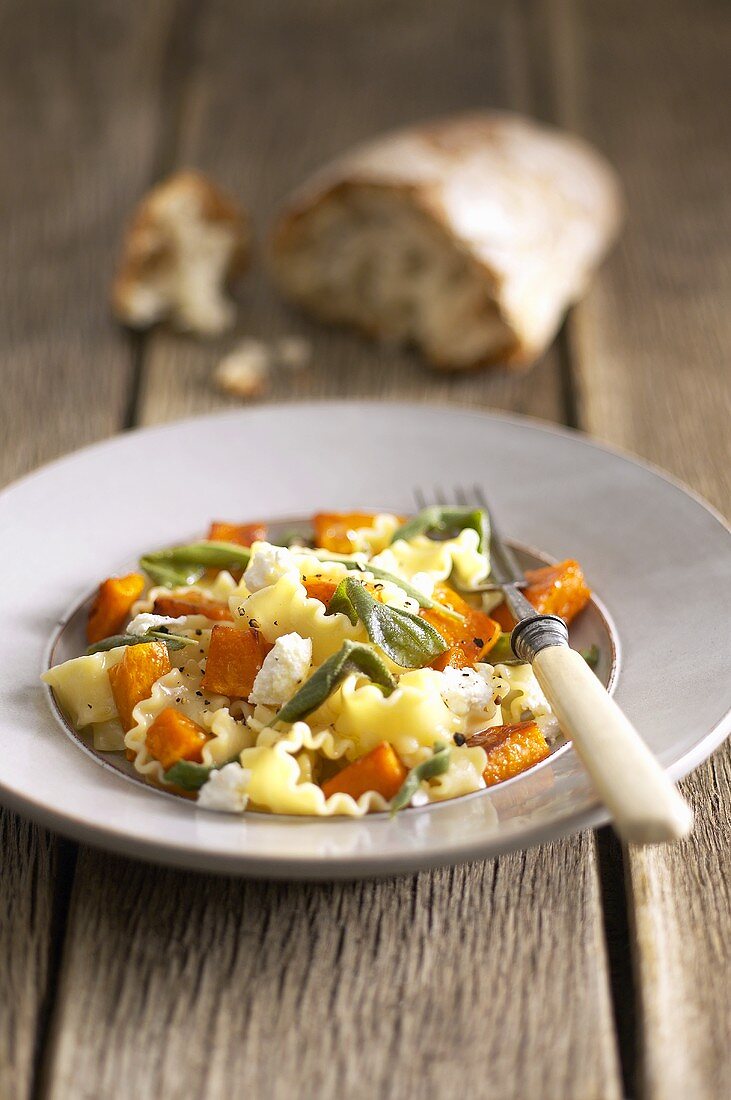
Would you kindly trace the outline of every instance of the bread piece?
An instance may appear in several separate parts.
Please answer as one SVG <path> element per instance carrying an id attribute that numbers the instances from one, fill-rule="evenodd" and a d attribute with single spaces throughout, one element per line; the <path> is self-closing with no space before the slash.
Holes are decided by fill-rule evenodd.
<path id="1" fill-rule="evenodd" d="M 251 338 L 241 342 L 237 347 L 223 358 L 215 369 L 213 378 L 217 388 L 228 395 L 246 400 L 262 396 L 268 389 L 273 358 L 273 354 L 269 345 L 263 341 Z"/>
<path id="2" fill-rule="evenodd" d="M 619 182 L 601 156 L 575 137 L 508 113 L 486 112 L 447 118 L 384 136 L 345 155 L 308 180 L 292 198 L 274 228 L 271 260 L 275 278 L 285 296 L 325 321 L 351 324 L 376 337 L 418 345 L 435 365 L 448 369 L 468 368 L 494 362 L 529 364 L 545 349 L 559 326 L 565 309 L 582 294 L 590 274 L 618 229 L 621 208 Z"/>
<path id="3" fill-rule="evenodd" d="M 250 238 L 247 214 L 200 172 L 186 170 L 175 173 L 152 189 L 137 207 L 125 238 L 119 267 L 113 290 L 113 310 L 120 321 L 134 328 L 145 328 L 166 318 L 177 328 L 203 335 L 215 335 L 229 329 L 235 321 L 235 306 L 223 293 L 227 284 L 246 267 Z"/>

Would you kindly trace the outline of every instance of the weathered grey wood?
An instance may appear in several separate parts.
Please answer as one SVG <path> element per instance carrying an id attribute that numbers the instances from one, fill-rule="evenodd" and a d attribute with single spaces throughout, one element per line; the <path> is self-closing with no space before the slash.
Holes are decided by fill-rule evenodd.
<path id="1" fill-rule="evenodd" d="M 9 1100 L 29 1096 L 34 1076 L 36 1039 L 49 991 L 48 986 L 53 908 L 53 890 L 56 877 L 57 842 L 47 833 L 3 810 L 0 814 L 0 977 L 0 1095 Z"/>
<path id="2" fill-rule="evenodd" d="M 605 961 L 593 839 L 587 835 L 497 861 L 382 883 L 339 886 L 280 886 L 201 878 L 84 851 L 77 874 L 47 1074 L 50 1097 L 219 1096 L 241 1087 L 266 1096 L 443 1097 L 455 1092 L 491 1097 L 616 1098 L 619 1081 Z M 413 117 L 488 101 L 525 106 L 529 84 L 520 23 L 509 4 L 488 12 L 478 0 L 449 5 L 414 3 L 242 5 L 222 2 L 207 7 L 182 108 L 177 161 L 202 167 L 249 201 L 261 231 L 278 199 L 302 174 L 352 140 Z M 351 337 L 307 326 L 278 303 L 256 267 L 241 289 L 240 335 L 304 332 L 315 342 L 316 365 L 291 379 L 291 397 L 360 394 L 491 404 L 562 419 L 564 407 L 558 355 L 554 354 L 529 378 L 487 373 L 453 381 L 424 371 L 412 356 L 381 351 Z M 145 424 L 221 405 L 207 379 L 221 347 L 157 333 L 148 344 L 138 415 Z M 272 396 L 289 395 L 279 383 Z"/>
<path id="3" fill-rule="evenodd" d="M 232 190 L 252 209 L 261 252 L 278 203 L 307 173 L 349 145 L 389 127 L 483 103 L 527 109 L 530 92 L 523 26 L 513 5 L 502 3 L 489 12 L 479 0 L 462 0 L 457 4 L 400 2 L 389 5 L 321 2 L 301 5 L 280 2 L 273 4 L 216 3 L 202 25 L 198 62 L 184 106 L 177 163 L 197 165 Z M 298 332 L 313 341 L 313 363 L 306 372 L 274 376 L 270 399 L 385 395 L 389 397 L 486 405 L 560 420 L 564 414 L 558 361 L 553 353 L 529 376 L 499 370 L 455 377 L 427 370 L 414 354 L 375 346 L 346 333 L 330 332 L 305 320 L 284 304 L 268 284 L 259 255 L 239 291 L 240 310 L 236 332 L 219 341 L 197 343 L 165 332 L 155 336 L 147 360 L 140 410 L 140 422 L 149 423 L 236 404 L 213 390 L 210 374 L 221 355 L 245 335 L 265 338 Z"/>
<path id="4" fill-rule="evenodd" d="M 160 1095 L 166 1098 L 219 1097 L 245 1085 L 247 1093 L 283 1100 L 295 1096 L 383 1097 L 395 1100 L 452 1096 L 457 1082 L 461 1093 L 503 1100 L 526 1097 L 586 1098 L 615 1096 L 615 1070 L 603 973 L 594 963 L 603 951 L 595 909 L 595 871 L 591 838 L 585 835 L 574 843 L 546 846 L 493 862 L 382 882 L 340 885 L 266 885 L 164 871 L 85 851 L 79 867 L 59 1003 L 63 1006 L 50 1097 L 98 1100 Z"/>
<path id="5" fill-rule="evenodd" d="M 34 4 L 32 15 L 23 3 L 4 5 L 0 27 L 0 130 L 6 155 L 0 181 L 3 263 L 0 268 L 0 360 L 3 376 L 3 400 L 0 404 L 0 437 L 3 442 L 3 476 L 7 479 L 70 449 L 118 430 L 126 416 L 133 364 L 128 338 L 110 322 L 107 302 L 121 223 L 138 194 L 148 185 L 156 157 L 160 118 L 159 90 L 163 47 L 168 34 L 173 2 L 125 5 L 124 13 L 113 0 L 91 6 L 78 0 L 60 6 L 46 1 Z"/>
<path id="6" fill-rule="evenodd" d="M 557 352 L 553 348 L 528 376 L 498 369 L 485 376 L 484 371 L 455 376 L 427 369 L 414 353 L 371 345 L 355 336 L 337 332 L 329 333 L 294 315 L 275 327 L 274 317 L 285 310 L 270 291 L 261 287 L 256 295 L 259 306 L 251 309 L 252 323 L 245 328 L 242 323 L 240 337 L 254 330 L 268 340 L 270 332 L 303 335 L 312 342 L 312 365 L 301 371 L 273 371 L 270 390 L 264 401 L 381 396 L 418 402 L 451 402 L 470 406 L 481 405 L 551 420 L 563 420 L 562 385 Z M 240 407 L 241 402 L 217 392 L 210 377 L 223 352 L 237 343 L 237 336 L 211 344 L 196 343 L 171 333 L 160 333 L 153 338 L 154 354 L 142 381 L 141 423 L 150 424 L 221 409 Z"/>
<path id="7" fill-rule="evenodd" d="M 558 96 L 563 116 L 605 148 L 624 176 L 630 210 L 626 232 L 597 289 L 575 314 L 570 333 L 580 376 L 582 424 L 597 435 L 647 457 L 679 476 L 728 514 L 731 510 L 731 374 L 727 360 L 731 343 L 729 241 L 731 222 L 729 117 L 731 24 L 727 7 L 711 3 L 597 3 L 577 4 L 561 36 L 564 47 Z M 731 954 L 728 931 L 731 908 L 731 749 L 727 745 L 682 785 L 696 811 L 696 829 L 690 840 L 677 847 L 628 852 L 638 993 L 640 1095 L 654 1100 L 714 1100 L 728 1094 L 731 1071 Z M 679 615 L 693 614 L 692 599 L 679 605 Z"/>
<path id="8" fill-rule="evenodd" d="M 109 322 L 106 300 L 120 218 L 152 175 L 156 149 L 161 51 L 173 9 L 165 2 L 146 12 L 148 5 L 87 4 L 73 0 L 61 6 L 42 0 L 31 5 L 6 3 L 0 13 L 0 132 L 4 152 L 0 186 L 0 370 L 3 379 L 0 406 L 0 485 L 63 452 L 105 436 L 123 426 L 133 372 L 130 344 Z M 54 941 L 54 909 L 61 928 L 67 877 L 55 838 L 0 809 L 0 1096 L 5 1100 L 28 1097 L 33 1089 L 46 1012 L 53 997 L 52 980 L 58 943 Z M 134 15 L 135 38 L 120 33 Z"/>

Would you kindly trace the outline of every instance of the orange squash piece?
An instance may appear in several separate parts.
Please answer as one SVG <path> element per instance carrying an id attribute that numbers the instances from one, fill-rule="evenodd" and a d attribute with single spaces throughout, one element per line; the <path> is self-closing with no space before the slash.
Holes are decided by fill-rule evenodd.
<path id="1" fill-rule="evenodd" d="M 325 580 L 312 579 L 308 579 L 303 582 L 309 598 L 313 598 L 318 600 L 327 606 L 332 598 L 337 586 L 334 582 Z"/>
<path id="2" fill-rule="evenodd" d="M 352 553 L 357 549 L 352 538 L 352 533 L 355 529 L 372 527 L 376 514 L 368 513 L 318 513 L 313 518 L 315 545 L 334 552 L 344 554 Z"/>
<path id="3" fill-rule="evenodd" d="M 271 647 L 261 636 L 258 631 L 242 630 L 229 626 L 215 625 L 212 631 L 202 688 L 206 691 L 235 698 L 246 698 L 251 693 L 256 676 L 261 668 L 264 658 Z"/>
<path id="4" fill-rule="evenodd" d="M 368 791 L 376 791 L 389 801 L 394 797 L 406 778 L 408 771 L 390 744 L 384 741 L 358 760 L 350 764 L 321 786 L 327 799 L 335 793 L 349 794 L 355 800 Z"/>
<path id="5" fill-rule="evenodd" d="M 494 785 L 517 775 L 543 760 L 550 754 L 550 748 L 534 720 L 518 724 L 495 727 L 488 731 L 491 736 L 490 741 L 484 746 L 487 750 L 487 764 L 483 774 L 487 786 Z M 488 744 L 492 744 L 493 748 L 488 748 Z"/>
<path id="6" fill-rule="evenodd" d="M 456 592 L 443 582 L 435 586 L 433 598 L 440 603 L 444 604 L 464 617 L 463 622 L 445 614 L 438 608 L 422 609 L 420 613 L 442 636 L 450 647 L 430 665 L 440 671 L 447 667 L 464 667 L 485 659 L 500 635 L 500 625 L 489 616 L 480 610 L 473 608 Z"/>
<path id="7" fill-rule="evenodd" d="M 214 621 L 234 621 L 227 604 L 202 597 L 192 595 L 183 597 L 167 596 L 159 596 L 154 603 L 153 610 L 155 614 L 172 617 L 177 617 L 191 615 L 203 615 Z"/>
<path id="8" fill-rule="evenodd" d="M 136 724 L 131 713 L 138 703 L 150 697 L 154 683 L 162 676 L 171 671 L 171 665 L 166 644 L 157 641 L 127 647 L 121 662 L 107 670 L 116 707 L 123 728 L 126 732 Z"/>
<path id="9" fill-rule="evenodd" d="M 107 578 L 100 586 L 90 609 L 87 626 L 87 639 L 91 645 L 120 632 L 128 617 L 132 606 L 142 593 L 145 586 L 145 578 L 140 574 L 135 573 L 120 577 Z"/>
<path id="10" fill-rule="evenodd" d="M 309 579 L 303 580 L 303 584 L 310 598 L 315 598 L 327 606 L 328 606 L 333 596 L 337 586 L 334 582 L 325 580 Z M 364 586 L 374 599 L 380 602 L 385 602 L 382 591 L 383 585 L 377 582 L 373 583 L 365 583 Z"/>
<path id="11" fill-rule="evenodd" d="M 540 613 L 557 615 L 570 623 L 587 604 L 591 596 L 591 591 L 586 582 L 581 566 L 575 560 L 569 559 L 558 564 L 526 571 L 527 587 L 523 593 L 529 601 Z M 506 605 L 502 604 L 492 613 L 504 631 L 513 630 L 514 621 Z"/>
<path id="12" fill-rule="evenodd" d="M 266 525 L 258 523 L 248 524 L 234 524 L 218 521 L 212 521 L 206 539 L 216 541 L 225 541 L 248 547 L 256 541 L 263 541 L 267 539 L 268 530 Z"/>
<path id="13" fill-rule="evenodd" d="M 165 772 L 181 759 L 201 763 L 203 747 L 211 736 L 197 724 L 173 707 L 168 707 L 160 713 L 148 729 L 146 736 L 146 745 L 149 753 L 160 762 Z"/>

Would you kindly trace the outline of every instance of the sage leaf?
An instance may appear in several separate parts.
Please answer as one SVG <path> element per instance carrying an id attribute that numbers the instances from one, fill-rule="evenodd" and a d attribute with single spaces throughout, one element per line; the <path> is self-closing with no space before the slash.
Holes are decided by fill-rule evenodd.
<path id="1" fill-rule="evenodd" d="M 520 664 L 525 662 L 518 662 L 512 649 L 511 642 L 511 631 L 502 631 L 497 640 L 490 650 L 487 656 L 490 664 L 495 665 L 515 662 Z"/>
<path id="2" fill-rule="evenodd" d="M 390 803 L 390 812 L 392 816 L 409 804 L 422 781 L 443 774 L 448 770 L 450 762 L 450 748 L 445 744 L 438 742 L 434 746 L 434 754 L 428 759 L 411 769 L 399 790 Z"/>
<path id="3" fill-rule="evenodd" d="M 434 627 L 424 619 L 410 612 L 389 606 L 373 598 L 362 583 L 355 577 L 346 577 L 339 584 L 328 606 L 328 612 L 339 612 L 347 615 L 353 625 L 360 620 L 365 627 L 371 642 L 380 647 L 398 666 L 406 668 L 419 668 L 428 664 L 448 648 L 447 643 Z"/>
<path id="4" fill-rule="evenodd" d="M 391 541 L 402 540 L 407 541 L 420 534 L 436 534 L 444 536 L 469 528 L 475 530 L 479 535 L 478 549 L 479 553 L 487 553 L 490 535 L 489 518 L 487 510 L 452 506 L 431 506 L 423 510 L 395 531 Z"/>
<path id="5" fill-rule="evenodd" d="M 149 557 L 142 557 L 139 562 L 140 566 L 149 577 L 154 584 L 170 588 L 175 588 L 193 584 L 201 578 L 206 570 L 202 567 L 176 567 L 167 563 L 151 561 Z"/>
<path id="6" fill-rule="evenodd" d="M 347 569 L 370 573 L 376 580 L 392 582 L 404 591 L 406 595 L 418 602 L 420 607 L 427 609 L 439 608 L 440 611 L 460 621 L 464 621 L 464 616 L 451 608 L 434 600 L 401 578 L 368 562 L 340 557 L 321 557 L 322 562 L 331 561 L 335 563 L 344 565 Z"/>
<path id="7" fill-rule="evenodd" d="M 398 684 L 378 655 L 367 645 L 346 641 L 338 652 L 329 657 L 278 712 L 267 725 L 272 726 L 278 722 L 293 723 L 306 717 L 320 707 L 350 673 L 361 673 L 369 677 L 388 697 Z"/>
<path id="8" fill-rule="evenodd" d="M 306 548 L 309 544 L 306 536 L 299 532 L 293 531 L 288 531 L 279 537 L 275 545 L 285 548 Z"/>
<path id="9" fill-rule="evenodd" d="M 344 578 L 338 585 L 327 606 L 327 614 L 342 614 L 348 617 L 352 625 L 356 625 L 359 620 L 359 614 L 351 598 L 348 581 L 352 578 Z M 362 587 L 360 581 L 354 581 L 355 586 Z"/>
<path id="10" fill-rule="evenodd" d="M 140 565 L 155 582 L 170 587 L 177 587 L 187 584 L 192 584 L 200 578 L 207 568 L 230 569 L 245 569 L 249 562 L 251 555 L 250 549 L 231 542 L 211 540 L 204 540 L 150 553 L 140 559 Z"/>
<path id="11" fill-rule="evenodd" d="M 580 655 L 582 656 L 590 668 L 595 671 L 598 665 L 600 657 L 600 649 L 596 644 L 592 644 L 588 649 L 579 650 Z"/>
<path id="12" fill-rule="evenodd" d="M 163 774 L 163 779 L 167 782 L 175 785 L 187 791 L 197 791 L 204 785 L 214 768 L 213 766 L 202 765 L 191 761 L 179 760 Z"/>
<path id="13" fill-rule="evenodd" d="M 143 634 L 123 634 L 110 636 L 88 647 L 85 655 L 92 655 L 96 653 L 103 652 L 122 646 L 131 646 L 149 643 L 153 641 L 162 641 L 167 645 L 169 650 L 178 650 L 189 645 L 198 645 L 195 639 L 162 631 L 151 630 Z"/>

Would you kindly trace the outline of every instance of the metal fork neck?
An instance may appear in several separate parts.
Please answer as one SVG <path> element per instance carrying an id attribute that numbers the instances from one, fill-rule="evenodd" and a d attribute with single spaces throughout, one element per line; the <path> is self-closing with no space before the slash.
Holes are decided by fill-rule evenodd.
<path id="1" fill-rule="evenodd" d="M 568 629 L 564 620 L 554 615 L 545 615 L 537 614 L 529 604 L 530 614 L 518 622 L 511 635 L 511 646 L 517 658 L 530 663 L 540 651 L 551 646 L 568 645 Z"/>
<path id="2" fill-rule="evenodd" d="M 529 618 L 535 618 L 536 614 L 536 610 L 533 606 L 516 586 L 515 584 L 503 584 L 503 591 L 507 605 L 517 623 Z"/>

